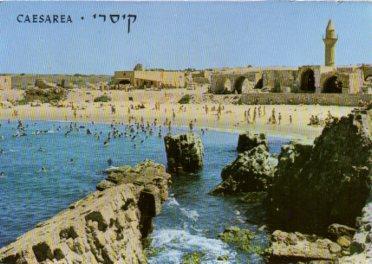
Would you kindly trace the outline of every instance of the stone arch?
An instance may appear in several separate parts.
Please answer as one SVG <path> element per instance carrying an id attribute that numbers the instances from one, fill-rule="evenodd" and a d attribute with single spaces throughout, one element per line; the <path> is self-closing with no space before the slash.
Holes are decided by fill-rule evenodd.
<path id="1" fill-rule="evenodd" d="M 235 91 L 239 94 L 240 94 L 244 91 L 245 93 L 251 90 L 250 84 L 249 80 L 245 77 L 243 76 L 241 76 L 237 78 L 234 84 L 234 91 Z"/>
<path id="2" fill-rule="evenodd" d="M 257 82 L 254 87 L 254 89 L 262 89 L 263 87 L 263 78 L 260 78 Z"/>
<path id="3" fill-rule="evenodd" d="M 307 69 L 301 74 L 300 87 L 301 91 L 314 93 L 316 89 L 315 85 L 315 81 L 314 72 L 312 69 Z"/>
<path id="4" fill-rule="evenodd" d="M 126 85 L 131 83 L 130 80 L 126 79 L 125 80 L 121 80 L 120 79 L 119 84 Z"/>
<path id="5" fill-rule="evenodd" d="M 323 93 L 342 93 L 342 91 L 343 83 L 340 81 L 338 76 L 336 75 L 332 75 L 325 80 L 323 84 L 323 90 L 322 88 Z"/>
<path id="6" fill-rule="evenodd" d="M 370 75 L 366 75 L 364 79 L 366 81 L 372 82 L 372 74 Z"/>

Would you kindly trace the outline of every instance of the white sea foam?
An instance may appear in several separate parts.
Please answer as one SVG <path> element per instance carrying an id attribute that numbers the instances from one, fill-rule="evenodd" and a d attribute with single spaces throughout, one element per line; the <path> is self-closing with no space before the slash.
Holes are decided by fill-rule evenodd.
<path id="1" fill-rule="evenodd" d="M 197 221 L 199 217 L 199 215 L 197 211 L 196 210 L 192 210 L 181 207 L 180 206 L 179 202 L 177 201 L 175 197 L 170 197 L 167 202 L 167 206 L 174 207 L 179 207 L 180 212 L 181 210 L 182 215 L 186 216 L 189 219 L 193 221 Z"/>
<path id="2" fill-rule="evenodd" d="M 170 206 L 179 206 L 179 204 L 177 200 L 173 197 L 169 197 L 171 198 L 168 198 L 167 205 Z"/>
<path id="3" fill-rule="evenodd" d="M 182 256 L 188 252 L 202 252 L 206 255 L 203 256 L 203 263 L 217 263 L 217 256 L 228 255 L 231 262 L 235 257 L 236 253 L 228 251 L 228 246 L 220 240 L 205 237 L 200 234 L 196 234 L 194 235 L 184 230 L 172 229 L 162 229 L 154 232 L 152 236 L 152 246 L 160 249 L 160 253 L 154 257 L 149 259 L 149 263 L 157 264 L 164 263 L 182 263 Z"/>
<path id="4" fill-rule="evenodd" d="M 180 208 L 180 210 L 184 216 L 185 215 L 188 218 L 194 221 L 197 221 L 199 217 L 199 215 L 197 211 L 195 210 L 191 210 L 184 208 Z"/>

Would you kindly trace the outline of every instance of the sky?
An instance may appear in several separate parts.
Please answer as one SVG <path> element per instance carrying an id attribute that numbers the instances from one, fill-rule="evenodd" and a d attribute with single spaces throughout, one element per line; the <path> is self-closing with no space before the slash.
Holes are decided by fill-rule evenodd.
<path id="1" fill-rule="evenodd" d="M 336 65 L 372 63 L 372 3 L 292 2 L 134 2 L 0 2 L 0 73 L 11 73 L 112 74 L 117 70 L 133 69 L 135 63 L 142 63 L 145 68 L 184 69 L 189 67 L 198 69 L 222 67 L 259 66 L 283 66 L 320 65 L 324 64 L 324 45 L 322 40 L 328 20 L 332 18 L 339 38 L 336 46 Z M 68 24 L 30 23 L 18 23 L 17 18 L 18 14 L 41 15 L 70 15 L 73 22 Z M 93 18 L 93 14 L 137 14 L 137 20 L 131 24 L 131 32 L 127 34 L 127 20 L 122 20 L 114 24 L 107 18 L 106 22 Z"/>

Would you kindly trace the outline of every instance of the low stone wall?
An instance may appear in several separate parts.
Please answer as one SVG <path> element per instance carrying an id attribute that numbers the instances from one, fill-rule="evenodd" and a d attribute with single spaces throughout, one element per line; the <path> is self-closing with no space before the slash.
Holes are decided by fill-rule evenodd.
<path id="1" fill-rule="evenodd" d="M 339 94 L 318 94 L 296 93 L 251 93 L 249 94 L 242 94 L 241 97 L 240 103 L 249 105 L 256 104 L 266 104 L 270 105 L 274 104 L 278 104 L 299 105 L 297 104 L 312 105 L 316 104 L 323 105 L 353 106 L 358 106 L 361 101 L 366 102 L 372 102 L 372 95 L 364 94 L 359 95 Z"/>
<path id="2" fill-rule="evenodd" d="M 108 264 L 121 263 L 146 263 L 146 257 L 143 250 L 142 241 L 151 229 L 151 220 L 160 210 L 162 202 L 167 198 L 170 175 L 166 173 L 164 166 L 150 161 L 146 161 L 134 167 L 125 166 L 107 172 L 108 178 L 97 186 L 97 191 L 71 205 L 66 209 L 47 221 L 40 223 L 33 229 L 29 231 L 7 246 L 0 250 L 0 263 L 4 264 L 67 263 L 104 263 Z"/>
<path id="3" fill-rule="evenodd" d="M 57 84 L 61 84 L 62 80 L 64 80 L 66 84 L 75 84 L 79 86 L 79 87 L 84 86 L 88 83 L 98 85 L 96 84 L 109 82 L 112 76 L 106 75 L 70 75 L 54 74 L 56 75 L 50 74 L 51 75 L 43 74 L 26 74 L 24 75 L 11 75 L 12 87 L 14 89 L 26 89 L 30 85 L 34 85 L 37 79 L 41 79 L 51 83 Z"/>

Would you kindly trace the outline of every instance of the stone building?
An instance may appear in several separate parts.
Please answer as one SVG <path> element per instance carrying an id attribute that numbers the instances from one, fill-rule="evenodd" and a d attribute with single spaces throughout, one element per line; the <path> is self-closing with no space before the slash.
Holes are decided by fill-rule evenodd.
<path id="1" fill-rule="evenodd" d="M 323 39 L 325 47 L 325 65 L 307 65 L 296 67 L 280 67 L 258 68 L 249 67 L 245 68 L 233 69 L 229 71 L 224 70 L 214 73 L 211 78 L 211 91 L 215 93 L 237 93 L 270 92 L 291 92 L 314 93 L 331 93 L 356 94 L 371 93 L 372 75 L 372 65 L 335 66 L 335 51 L 336 43 L 338 39 L 333 23 L 330 19 L 326 28 L 326 33 Z"/>
<path id="2" fill-rule="evenodd" d="M 186 80 L 185 73 L 180 71 L 173 71 L 151 70 L 135 70 L 131 71 L 116 71 L 112 79 L 112 84 L 123 84 L 121 85 L 129 84 L 135 87 L 142 88 L 148 87 L 165 88 L 183 88 L 186 84 Z"/>

